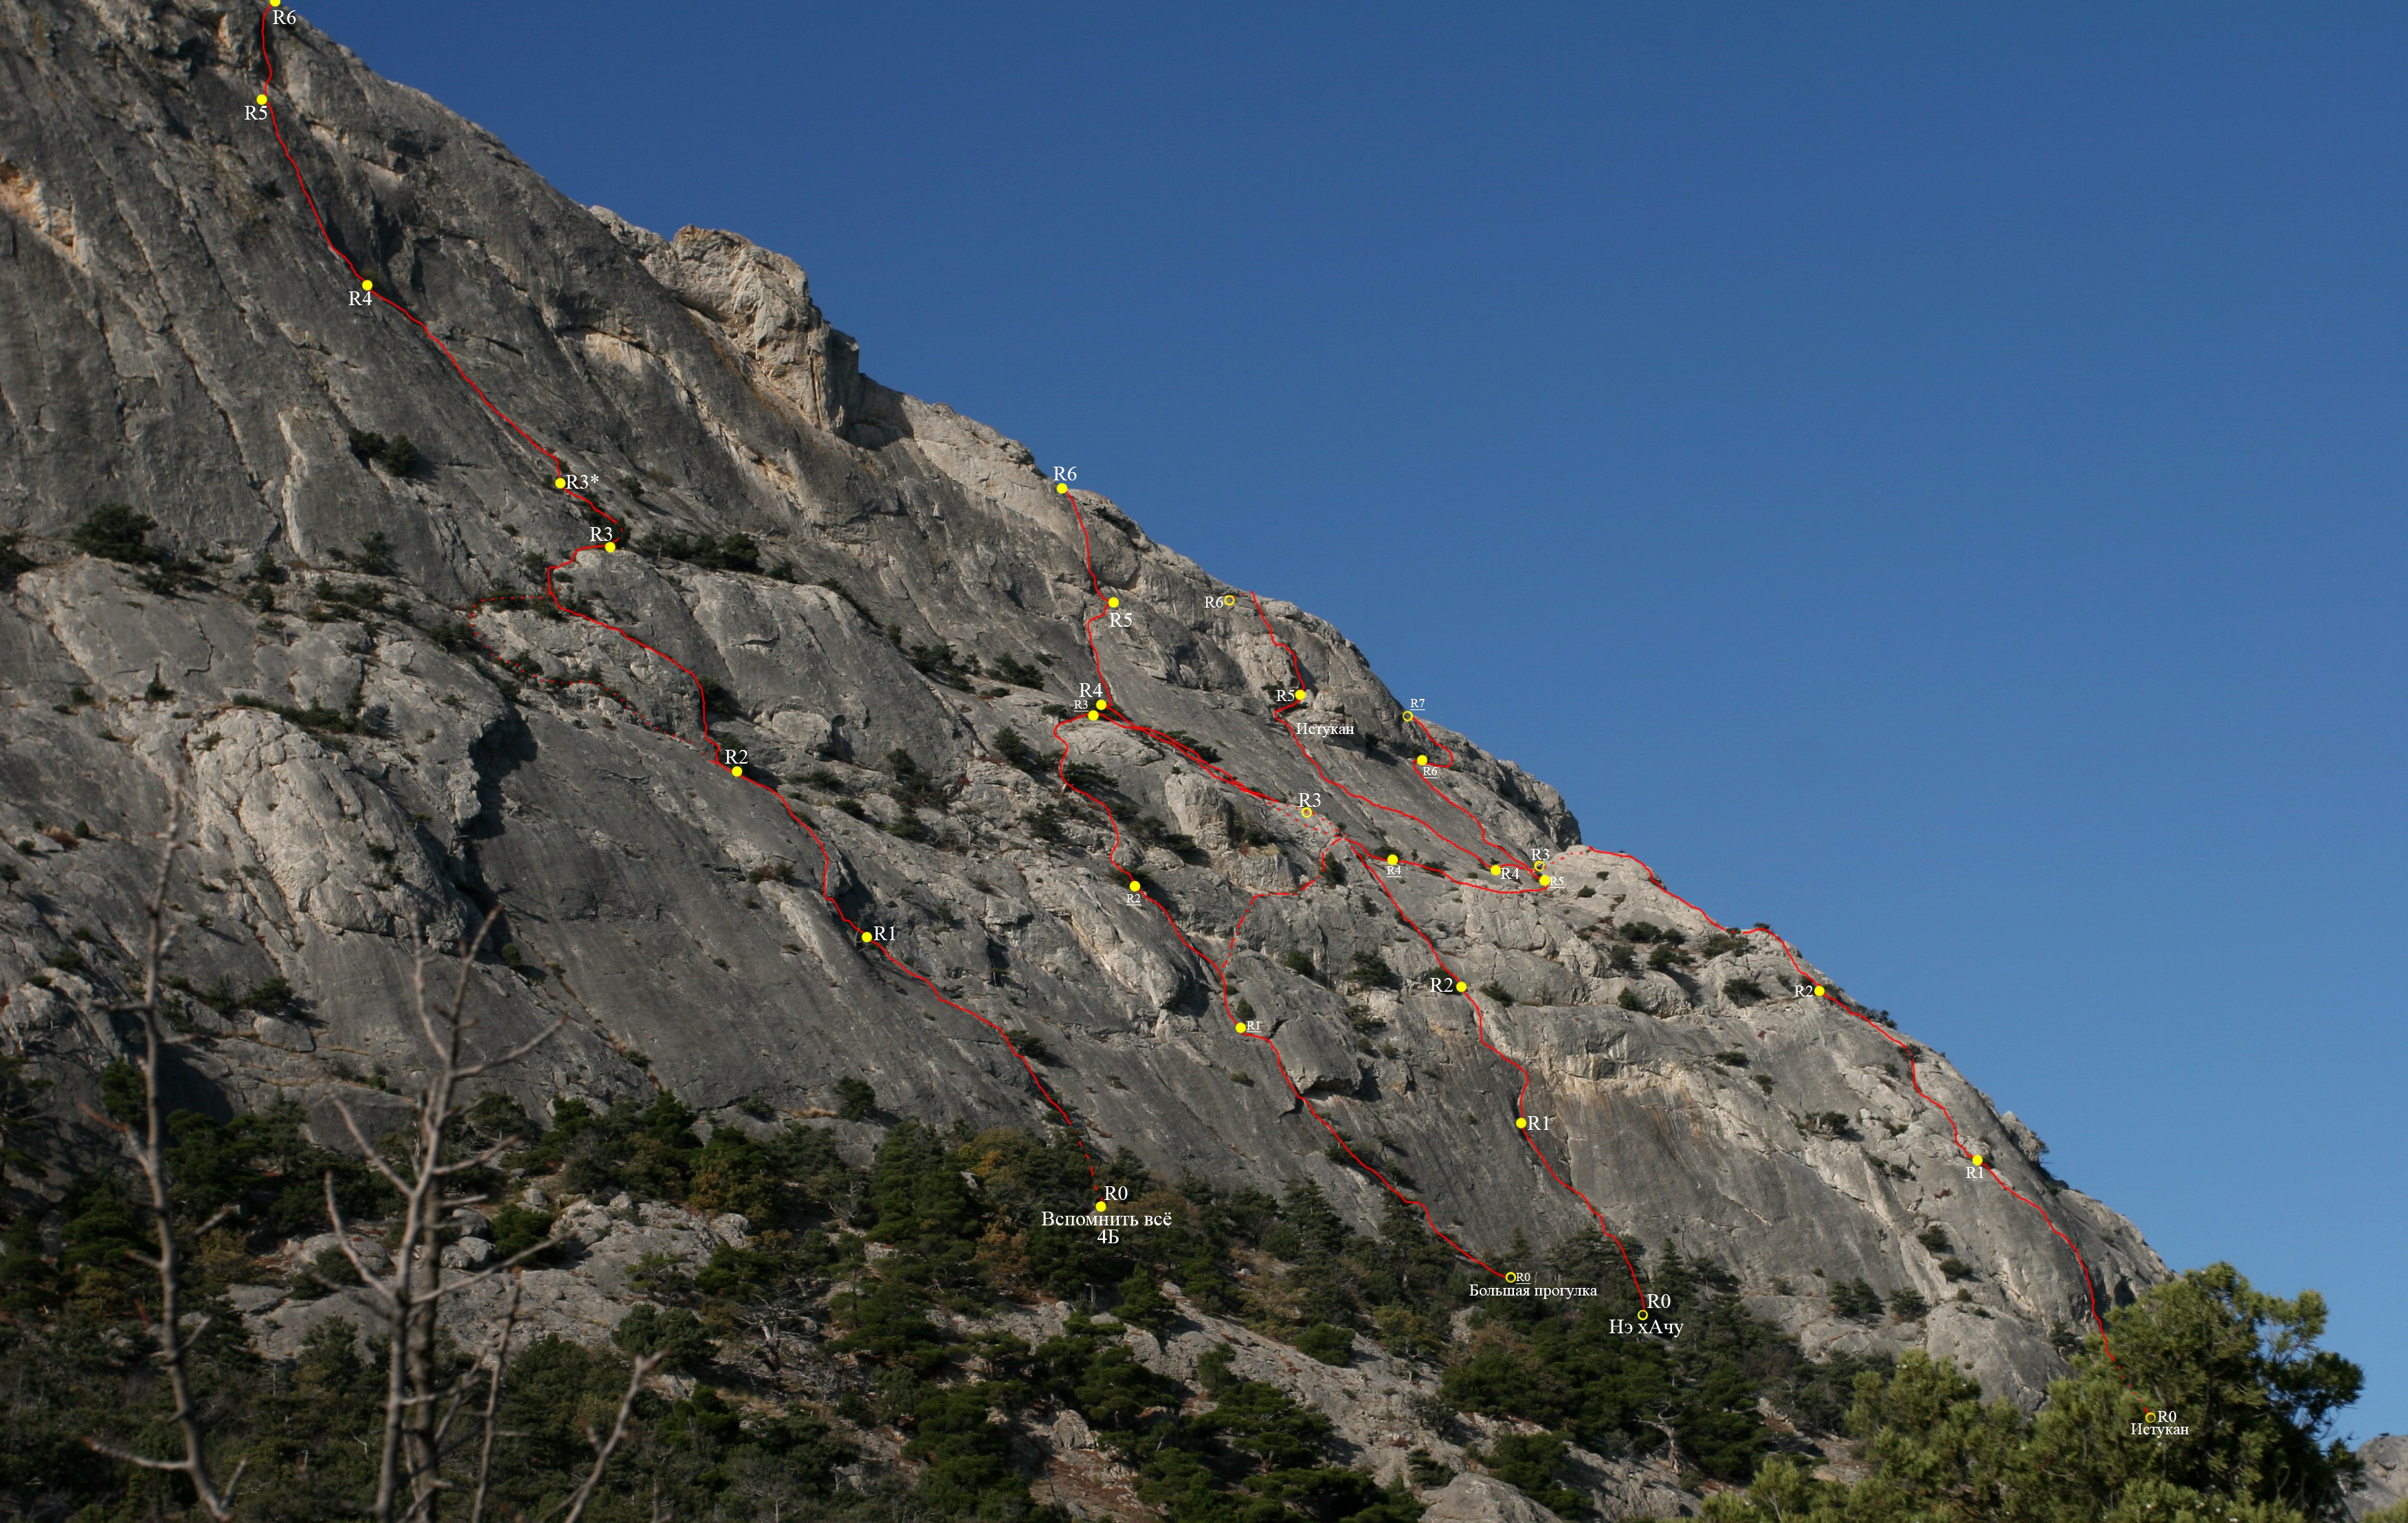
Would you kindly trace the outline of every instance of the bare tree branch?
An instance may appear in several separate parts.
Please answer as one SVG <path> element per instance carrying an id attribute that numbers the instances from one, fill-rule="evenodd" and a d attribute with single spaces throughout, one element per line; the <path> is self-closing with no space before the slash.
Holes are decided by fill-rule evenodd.
<path id="1" fill-rule="evenodd" d="M 142 1130 L 138 1138 L 122 1127 L 147 1187 L 157 1253 L 143 1257 L 156 1272 L 160 1287 L 159 1315 L 148 1319 L 173 1403 L 173 1420 L 182 1439 L 183 1458 L 165 1461 L 122 1452 L 92 1437 L 85 1441 L 95 1451 L 145 1469 L 184 1473 L 203 1512 L 220 1523 L 233 1517 L 233 1482 L 221 1489 L 211 1471 L 207 1451 L 207 1427 L 192 1390 L 188 1355 L 208 1325 L 206 1316 L 188 1330 L 183 1324 L 180 1253 L 165 1157 L 168 1135 L 161 1094 L 163 1055 L 177 1040 L 165 1030 L 160 1006 L 161 969 L 176 936 L 166 918 L 168 887 L 175 858 L 183 845 L 184 795 L 180 777 L 170 781 L 165 841 L 145 907 L 142 990 L 138 999 L 116 1008 L 137 1015 L 142 1027 L 142 1055 L 136 1062 L 144 1085 Z"/>
<path id="2" fill-rule="evenodd" d="M 509 1345 L 518 1315 L 523 1281 L 514 1275 L 510 1299 L 492 1363 L 492 1371 L 482 1418 L 479 1463 L 469 1523 L 481 1523 L 488 1492 L 499 1400 L 508 1358 Z"/>
<path id="3" fill-rule="evenodd" d="M 661 1352 L 639 1357 L 635 1360 L 628 1384 L 607 1439 L 595 1440 L 589 1427 L 587 1436 L 595 1448 L 595 1460 L 587 1476 L 572 1495 L 561 1523 L 580 1523 L 585 1509 L 605 1474 L 609 1458 L 626 1435 L 634 1404 L 646 1379 L 666 1356 Z"/>

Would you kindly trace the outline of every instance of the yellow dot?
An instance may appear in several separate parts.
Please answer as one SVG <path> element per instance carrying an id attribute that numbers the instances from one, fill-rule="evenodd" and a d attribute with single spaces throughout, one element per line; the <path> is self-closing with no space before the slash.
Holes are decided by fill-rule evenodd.
<path id="1" fill-rule="evenodd" d="M 1461 981 L 1457 981 L 1455 984 L 1456 992 L 1461 993 L 1468 992 L 1468 983 Z"/>
<path id="2" fill-rule="evenodd" d="M 1410 724 L 1414 721 L 1414 715 L 1409 711 L 1401 714 L 1400 718 L 1403 723 Z"/>
<path id="3" fill-rule="evenodd" d="M 1636 1314 L 1638 1318 L 1643 1320 L 1648 1318 L 1649 1315 L 1648 1310 L 1642 1307 Z"/>
<path id="4" fill-rule="evenodd" d="M 604 547 L 607 553 L 615 553 L 617 548 L 614 541 L 606 541 Z"/>
<path id="5" fill-rule="evenodd" d="M 1132 893 L 1137 893 L 1140 892 L 1141 886 L 1139 881 L 1131 880 L 1128 884 L 1128 890 Z"/>
<path id="6" fill-rule="evenodd" d="M 1517 1116 L 1515 1122 L 1517 1129 L 1526 1129 L 1528 1123 L 1526 1117 L 1523 1117 Z"/>
<path id="7" fill-rule="evenodd" d="M 1247 1023 L 1243 1021 L 1238 1021 L 1234 1023 L 1237 1034 L 1245 1034 L 1247 1029 Z"/>
<path id="8" fill-rule="evenodd" d="M 566 484 L 564 477 L 556 477 L 554 481 L 554 485 L 555 489 L 565 489 Z"/>
<path id="9" fill-rule="evenodd" d="M 372 280 L 366 279 L 363 279 L 361 284 L 363 291 L 373 291 L 373 283 Z"/>
<path id="10" fill-rule="evenodd" d="M 269 0 L 271 7 L 280 7 L 283 0 Z"/>
<path id="11" fill-rule="evenodd" d="M 1105 1202 L 1097 1201 L 1092 1210 L 1098 1213 L 1106 1211 L 1107 1207 Z"/>
<path id="12" fill-rule="evenodd" d="M 267 103 L 267 97 L 265 93 L 261 93 L 256 96 L 256 104 L 264 106 Z"/>
<path id="13" fill-rule="evenodd" d="M 1296 698 L 1297 702 L 1301 703 L 1309 700 L 1309 693 L 1305 690 L 1300 688 L 1296 691 Z"/>
<path id="14" fill-rule="evenodd" d="M 1971 1156 L 1971 1163 L 1977 1167 L 1983 1167 L 1985 1163 L 1985 1155 L 1976 1154 Z"/>
<path id="15" fill-rule="evenodd" d="M 1312 811 L 1310 806 L 1302 806 L 1300 811 L 1302 817 L 1307 818 L 1312 817 Z"/>
<path id="16" fill-rule="evenodd" d="M 1542 887 L 1551 885 L 1551 876 L 1544 874 L 1540 874 L 1538 881 Z"/>
<path id="17" fill-rule="evenodd" d="M 1398 855 L 1391 854 L 1385 857 L 1386 862 L 1391 865 L 1397 865 L 1399 861 Z"/>
<path id="18" fill-rule="evenodd" d="M 861 933 L 860 939 L 865 943 L 869 943 L 874 941 L 874 933 L 866 930 Z"/>
<path id="19" fill-rule="evenodd" d="M 743 774 L 743 769 L 740 765 L 737 765 L 730 768 L 731 775 L 740 778 Z"/>
<path id="20" fill-rule="evenodd" d="M 1501 876 L 1503 869 L 1501 865 L 1496 865 L 1492 864 L 1488 869 L 1492 876 Z"/>
<path id="21" fill-rule="evenodd" d="M 1111 596 L 1107 599 L 1109 608 L 1118 608 L 1120 604 L 1120 599 L 1116 596 Z"/>
<path id="22" fill-rule="evenodd" d="M 1416 758 L 1416 765 L 1428 765 L 1428 757 L 1425 754 L 1418 754 Z"/>
<path id="23" fill-rule="evenodd" d="M 1091 720 L 1100 720 L 1102 717 L 1100 711 L 1091 711 L 1086 717 Z"/>
<path id="24" fill-rule="evenodd" d="M 1827 986 L 1819 984 L 1813 986 L 1813 994 L 1817 997 L 1821 997 L 1825 995 L 1827 991 Z"/>
<path id="25" fill-rule="evenodd" d="M 1109 707 L 1108 700 L 1102 697 L 1095 699 L 1093 705 L 1094 709 L 1099 711 Z"/>
<path id="26" fill-rule="evenodd" d="M 1065 483 L 1056 482 L 1054 489 L 1059 494 L 1067 495 L 1068 489 Z"/>

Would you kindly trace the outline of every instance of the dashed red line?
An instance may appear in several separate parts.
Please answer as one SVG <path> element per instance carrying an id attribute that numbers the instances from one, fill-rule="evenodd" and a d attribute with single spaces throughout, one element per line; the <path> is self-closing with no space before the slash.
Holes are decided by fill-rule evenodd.
<path id="1" fill-rule="evenodd" d="M 898 958 L 885 942 L 871 941 L 892 969 L 923 985 L 935 999 L 990 1029 L 1021 1064 L 1035 1090 L 1059 1116 L 1085 1162 L 1092 1181 L 1098 1175 L 1081 1128 L 1001 1026 L 945 995 L 930 978 Z M 368 293 L 409 322 L 444 357 L 490 413 L 565 477 L 563 462 L 499 408 L 428 326 L 388 295 L 370 287 Z M 711 748 L 707 700 L 697 675 L 680 662 L 623 629 L 562 604 L 552 584 L 552 572 L 573 564 L 578 554 L 603 545 L 588 545 L 572 552 L 566 560 L 546 567 L 544 595 L 561 613 L 606 629 L 677 668 L 694 684 L 704 749 Z M 789 819 L 813 841 L 822 857 L 819 894 L 838 921 L 855 936 L 864 935 L 863 927 L 850 919 L 829 890 L 835 863 L 825 841 L 774 788 L 757 779 L 738 777 L 774 799 Z M 267 119 L 326 247 L 355 279 L 367 280 L 334 239 L 287 141 L 271 100 Z M 276 82 L 273 56 L 267 43 L 269 20 L 264 9 L 259 22 L 259 43 L 268 89 Z M 616 526 L 620 522 L 581 493 L 566 489 L 564 495 Z M 635 710 L 624 697 L 595 682 L 626 709 Z M 471 621 L 494 599 L 480 599 L 471 610 Z M 544 681 L 568 686 L 579 683 L 544 677 Z M 646 720 L 647 727 L 681 739 Z"/>
<path id="2" fill-rule="evenodd" d="M 1138 896 L 1155 908 L 1182 945 L 1217 974 L 1225 1014 L 1235 1022 L 1227 981 L 1244 923 L 1261 899 L 1301 894 L 1325 877 L 1329 845 L 1342 841 L 1387 899 L 1398 919 L 1427 949 L 1442 973 L 1455 976 L 1429 935 L 1404 911 L 1360 844 L 1340 831 L 1320 854 L 1323 872 L 1291 889 L 1254 893 L 1230 937 L 1228 956 L 1217 961 L 1196 947 L 1166 906 L 1140 887 Z M 1511 865 L 1520 870 L 1534 870 L 1493 841 L 1480 818 L 1415 767 L 1430 791 L 1470 821 L 1488 855 L 1472 852 L 1415 814 L 1369 798 L 1336 782 L 1312 753 L 1286 716 L 1301 704 L 1292 699 L 1275 707 L 1274 713 L 1317 776 L 1331 789 L 1366 807 L 1412 821 L 1450 847 L 1490 867 Z M 1356 1154 L 1350 1142 L 1297 1086 L 1275 1043 L 1268 1035 L 1248 1031 L 1268 1048 L 1291 1094 L 1345 1153 L 1347 1157 L 1401 1201 L 1420 1211 L 1430 1231 L 1466 1260 L 1495 1275 L 1502 1273 L 1440 1230 L 1426 1203 L 1405 1194 L 1384 1173 Z M 988 1018 L 945 996 L 931 979 L 897 957 L 885 943 L 873 942 L 891 968 L 921 984 L 939 1001 L 993 1031 L 1021 1064 L 1037 1092 L 1058 1114 L 1085 1160 L 1092 1180 L 1097 1172 L 1079 1126 L 1004 1029 Z M 562 460 L 499 408 L 428 325 L 387 293 L 366 284 L 366 293 L 408 322 L 433 345 L 492 416 L 564 478 L 567 473 Z M 1178 739 L 1129 721 L 1113 703 L 1094 638 L 1094 624 L 1105 614 L 1100 610 L 1083 622 L 1082 630 L 1106 708 L 1102 711 L 1111 722 L 1175 748 L 1206 774 L 1265 803 L 1282 803 L 1204 759 Z M 572 552 L 566 560 L 546 567 L 543 596 L 561 613 L 608 631 L 649 653 L 686 676 L 694 687 L 703 748 L 712 749 L 707 699 L 699 677 L 684 665 L 624 629 L 563 604 L 552 583 L 552 572 L 574 564 L 577 554 L 604 545 L 588 545 Z M 823 858 L 818 892 L 838 921 L 855 936 L 863 933 L 829 892 L 834 855 L 814 827 L 769 783 L 730 772 L 738 781 L 751 783 L 776 802 L 790 821 L 811 840 Z M 358 280 L 368 282 L 353 260 L 337 245 L 285 138 L 272 100 L 267 107 L 269 124 L 328 251 Z M 1618 1251 L 1644 1306 L 1644 1288 L 1629 1251 L 1591 1200 L 1561 1175 L 1534 1137 L 1519 1133 L 1552 1181 L 1578 1200 Z M 2038 1213 L 2052 1233 L 2072 1252 L 2083 1272 L 2092 1319 L 2105 1346 L 2105 1329 L 2098 1306 L 2096 1282 L 2079 1248 L 2042 1206 L 2014 1189 L 1985 1159 L 1986 1172 L 2002 1189 Z M 1125 879 L 1141 885 L 1142 879 L 1129 876 L 1117 858 L 1124 839 L 1114 812 L 1098 797 L 1072 784 L 1067 775 L 1068 746 L 1061 732 L 1063 721 L 1054 725 L 1054 739 L 1063 748 L 1055 771 L 1063 787 L 1092 803 L 1111 826 L 1112 843 L 1106 859 Z M 1914 1046 L 1883 1028 L 1851 1003 L 1831 999 L 1905 1053 L 1914 1091 L 1948 1119 L 1954 1143 L 1969 1160 L 1974 1156 L 1965 1146 L 1952 1113 L 1921 1088 Z M 555 686 L 594 685 L 648 728 L 681 740 L 675 731 L 649 720 L 628 699 L 606 684 L 588 679 L 556 679 L 517 665 L 492 649 L 480 635 L 479 641 L 498 663 Z M 1532 1080 L 1526 1067 L 1498 1049 L 1489 1038 L 1484 1011 L 1466 989 L 1463 996 L 1472 1013 L 1477 1041 L 1497 1058 L 1513 1068 L 1523 1081 L 1516 1097 L 1517 1114 L 1525 1111 Z M 1094 569 L 1091 539 L 1084 514 L 1074 494 L 1065 493 L 1081 532 L 1083 562 L 1097 601 L 1109 600 Z M 1306 686 L 1300 662 L 1293 647 L 1278 637 L 1258 596 L 1250 594 L 1267 636 L 1288 656 L 1297 689 Z M 1650 884 L 1727 933 L 1732 933 L 1695 905 L 1668 890 L 1642 861 L 1620 853 L 1598 854 L 1625 857 L 1640 866 Z M 276 84 L 274 59 L 267 44 L 269 18 L 263 10 L 259 24 L 259 43 L 266 79 L 263 93 Z M 1802 981 L 1813 983 L 1792 947 L 1770 928 L 1753 927 L 1734 934 L 1771 936 Z M 1461 887 L 1497 893 L 1540 892 L 1455 879 L 1440 869 L 1412 864 Z M 584 493 L 563 486 L 564 496 L 616 527 L 621 524 Z M 490 604 L 533 600 L 524 596 L 494 596 L 478 599 L 470 611 L 471 624 Z M 1451 769 L 1456 760 L 1451 748 L 1424 727 L 1424 735 L 1445 754 L 1440 769 Z"/>

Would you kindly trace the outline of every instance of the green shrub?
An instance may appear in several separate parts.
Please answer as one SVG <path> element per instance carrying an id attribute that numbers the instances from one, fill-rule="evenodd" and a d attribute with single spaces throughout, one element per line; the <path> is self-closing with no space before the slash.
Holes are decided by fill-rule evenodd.
<path id="1" fill-rule="evenodd" d="M 1901 1287 L 1888 1298 L 1888 1307 L 1893 1318 L 1902 1322 L 1921 1320 L 1929 1311 L 1928 1303 L 1921 1294 L 1910 1287 Z"/>
<path id="2" fill-rule="evenodd" d="M 755 541 L 748 535 L 734 532 L 718 540 L 706 534 L 692 538 L 666 533 L 645 537 L 635 547 L 639 553 L 675 560 L 710 569 L 757 574 L 761 568 L 760 551 Z"/>
<path id="3" fill-rule="evenodd" d="M 1951 1256 L 1942 1259 L 1938 1267 L 1945 1278 L 1952 1282 L 1974 1277 L 1976 1272 L 1972 1267 L 1960 1257 Z"/>
<path id="4" fill-rule="evenodd" d="M 1351 1362 L 1354 1340 L 1352 1333 L 1325 1322 L 1305 1327 L 1293 1333 L 1290 1342 L 1300 1351 L 1325 1364 L 1343 1366 Z"/>
<path id="5" fill-rule="evenodd" d="M 1013 726 L 1007 726 L 996 734 L 995 744 L 996 755 L 1008 765 L 1033 775 L 1042 772 L 1046 765 L 1042 756 L 1033 749 Z"/>
<path id="6" fill-rule="evenodd" d="M 834 1087 L 838 1103 L 837 1114 L 842 1119 L 855 1121 L 867 1119 L 875 1111 L 877 1100 L 876 1091 L 870 1085 L 851 1074 L 838 1079 Z"/>
<path id="7" fill-rule="evenodd" d="M 421 464 L 422 456 L 406 434 L 397 434 L 386 442 L 378 455 L 379 462 L 387 472 L 396 477 L 409 477 Z"/>
<path id="8" fill-rule="evenodd" d="M 147 536 L 157 525 L 154 520 L 122 503 L 108 503 L 96 508 L 71 535 L 71 544 L 81 553 L 132 566 L 160 565 L 169 559 L 165 553 L 148 542 Z"/>
<path id="9" fill-rule="evenodd" d="M 1493 1473 L 1561 1517 L 1573 1518 L 1588 1510 L 1587 1499 L 1562 1484 L 1557 1475 L 1565 1458 L 1566 1442 L 1551 1434 L 1500 1434 L 1486 1454 L 1474 1456 Z"/>
<path id="10" fill-rule="evenodd" d="M 611 1344 L 633 1356 L 664 1355 L 662 1368 L 675 1373 L 708 1360 L 712 1349 L 707 1330 L 693 1312 L 681 1308 L 663 1310 L 649 1303 L 638 1303 L 628 1312 L 611 1334 Z"/>
<path id="11" fill-rule="evenodd" d="M 1375 953 L 1359 951 L 1354 954 L 1347 977 L 1349 983 L 1362 988 L 1396 988 L 1400 986 L 1400 979 L 1385 961 Z"/>
<path id="12" fill-rule="evenodd" d="M 1834 1315 L 1858 1320 L 1871 1320 L 1880 1316 L 1884 1309 L 1884 1298 L 1865 1280 L 1859 1276 L 1832 1284 L 1829 1292 L 1829 1302 Z"/>
<path id="13" fill-rule="evenodd" d="M 1917 1234 L 1916 1241 L 1928 1250 L 1936 1254 L 1945 1254 L 1952 1246 L 1950 1236 L 1945 1227 L 1942 1224 L 1935 1222 L 1929 1224 Z"/>
<path id="14" fill-rule="evenodd" d="M 1616 1004 L 1623 1010 L 1639 1013 L 1646 1013 L 1646 1007 L 1639 999 L 1632 989 L 1626 986 L 1617 996 Z"/>
<path id="15" fill-rule="evenodd" d="M 492 1214 L 492 1240 L 497 1253 L 506 1257 L 549 1243 L 551 1228 L 555 1218 L 553 1214 L 515 1205 L 504 1205 Z M 540 1265 L 552 1262 L 557 1256 L 557 1249 L 547 1248 L 541 1252 L 530 1256 L 528 1262 Z"/>

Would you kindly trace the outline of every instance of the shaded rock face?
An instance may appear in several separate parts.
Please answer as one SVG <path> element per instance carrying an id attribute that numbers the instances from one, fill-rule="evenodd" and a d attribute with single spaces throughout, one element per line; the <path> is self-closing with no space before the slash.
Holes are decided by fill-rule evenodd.
<path id="1" fill-rule="evenodd" d="M 250 16 L 205 5 L 35 0 L 0 10 L 0 516 L 35 561 L 0 605 L 0 821 L 17 879 L 0 886 L 0 1019 L 71 1107 L 126 1038 L 106 1007 L 124 996 L 172 783 L 194 841 L 170 884 L 179 939 L 169 971 L 197 990 L 179 1082 L 188 1103 L 220 1108 L 294 1094 L 328 1123 L 339 1095 L 374 1119 L 424 1061 L 407 1020 L 414 959 L 504 907 L 470 997 L 493 1043 L 568 1024 L 508 1080 L 526 1103 L 672 1090 L 708 1114 L 826 1114 L 841 1075 L 872 1083 L 881 1114 L 1042 1126 L 1057 1119 L 994 1027 L 1041 1038 L 1040 1074 L 1094 1147 L 1263 1188 L 1307 1177 L 1364 1225 L 1387 1197 L 1342 1159 L 1309 1102 L 1476 1248 L 1594 1230 L 1531 1144 L 1623 1234 L 1717 1258 L 1813 1349 L 1932 1345 L 2026 1402 L 2061 1365 L 2050 1331 L 2086 1321 L 2090 1289 L 2041 1214 L 1964 1169 L 1945 1118 L 1913 1094 L 1898 1049 L 1869 1025 L 1796 993 L 1797 971 L 1761 939 L 1667 971 L 1632 967 L 1614 926 L 1713 930 L 1629 859 L 1588 849 L 1556 792 L 1442 726 L 1402 724 L 1398 700 L 1330 625 L 1220 582 L 1092 492 L 1062 496 L 1019 443 L 866 379 L 794 263 L 722 231 L 661 237 L 565 199 L 475 125 L 375 75 L 307 24 L 277 27 L 279 122 L 334 242 L 428 328 L 353 298 L 266 123 L 245 120 L 261 71 Z M 2164 1267 L 2123 1218 L 2046 1176 L 2035 1139 L 1933 1054 L 1921 1085 L 2088 1260 L 2103 1304 L 2162 1278 Z M 178 580 L 73 553 L 70 531 L 108 500 L 156 519 L 155 543 L 198 568 Z M 1550 890 L 1500 896 L 1404 866 L 1391 878 L 1332 846 L 1336 834 L 1484 883 L 1489 863 L 1549 858 Z M 1919 1322 L 1834 1318 L 1825 1290 L 1856 1276 L 1939 1306 Z M 609 553 L 544 459 L 479 400 L 443 349 L 623 526 Z M 1167 742 L 1079 719 L 1099 666 L 1117 707 L 1279 802 L 1240 792 Z M 1399 910 L 1484 1000 L 1490 1042 L 1530 1071 L 1527 1100 Z M 1053 778 L 1061 753 L 1099 772 L 1125 835 Z M 552 590 L 691 671 L 530 596 L 580 546 Z M 696 681 L 717 689 L 710 737 L 746 758 L 740 782 L 703 750 Z M 408 436 L 420 458 L 398 475 L 353 436 Z M 695 541 L 738 534 L 769 577 Z M 775 785 L 826 841 L 823 851 L 757 783 Z M 1281 1053 L 1230 1030 L 1239 999 Z M 1310 699 L 1283 722 L 1268 694 L 1300 685 Z M 888 953 L 993 1027 L 930 997 Z M 865 947 L 828 904 L 882 936 Z"/>
<path id="2" fill-rule="evenodd" d="M 2408 1435 L 2384 1434 L 2364 1443 L 2356 1453 L 2365 1468 L 2361 1485 L 2347 1499 L 2348 1516 L 2355 1521 L 2408 1501 Z"/>

